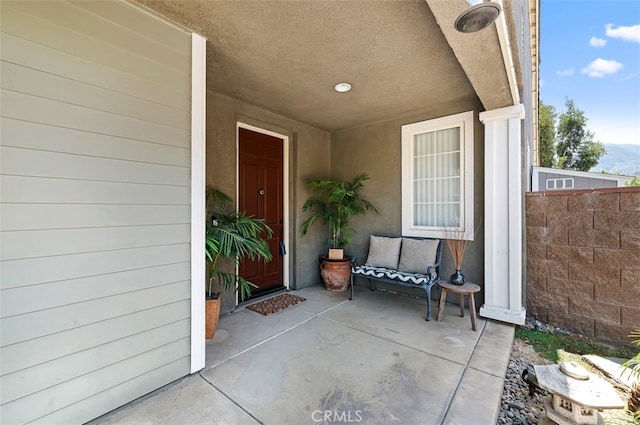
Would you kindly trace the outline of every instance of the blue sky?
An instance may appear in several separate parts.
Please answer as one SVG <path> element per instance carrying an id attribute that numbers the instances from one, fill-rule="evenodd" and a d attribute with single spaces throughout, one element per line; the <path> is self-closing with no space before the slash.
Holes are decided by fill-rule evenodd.
<path id="1" fill-rule="evenodd" d="M 540 15 L 540 97 L 543 102 L 555 106 L 558 113 L 565 110 L 565 98 L 573 99 L 577 107 L 585 112 L 588 121 L 587 128 L 595 133 L 595 139 L 605 143 L 627 143 L 640 144 L 640 0 L 541 0 Z"/>

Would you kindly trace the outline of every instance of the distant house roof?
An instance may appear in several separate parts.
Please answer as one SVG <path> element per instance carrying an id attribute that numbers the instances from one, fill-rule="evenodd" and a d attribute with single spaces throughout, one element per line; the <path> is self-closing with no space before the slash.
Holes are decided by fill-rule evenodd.
<path id="1" fill-rule="evenodd" d="M 572 170 L 533 166 L 532 169 L 532 191 L 546 190 L 547 187 L 540 187 L 541 183 L 544 186 L 544 182 L 540 181 L 540 173 L 558 175 L 577 178 L 592 179 L 603 181 L 615 181 L 617 187 L 623 186 L 628 182 L 632 180 L 633 176 L 626 176 L 610 174 Z M 581 187 L 576 187 L 574 188 L 578 189 Z"/>

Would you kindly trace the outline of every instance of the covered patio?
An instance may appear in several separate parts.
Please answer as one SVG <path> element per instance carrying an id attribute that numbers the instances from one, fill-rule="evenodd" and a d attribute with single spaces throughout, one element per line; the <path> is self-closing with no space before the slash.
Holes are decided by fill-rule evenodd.
<path id="1" fill-rule="evenodd" d="M 326 253 L 327 230 L 318 227 L 302 236 L 309 179 L 349 180 L 361 172 L 370 175 L 364 194 L 381 213 L 352 220 L 357 233 L 346 255 L 365 253 L 371 235 L 445 239 L 444 228 L 460 231 L 472 242 L 464 259 L 464 275 L 481 288 L 476 298 L 482 317 L 512 323 L 524 322 L 523 201 L 530 163 L 535 156 L 535 122 L 537 99 L 537 1 L 492 0 L 500 14 L 481 32 L 461 32 L 454 23 L 470 6 L 466 0 L 358 1 L 313 1 L 114 0 L 82 2 L 60 0 L 43 2 L 1 1 L 1 91 L 0 196 L 2 247 L 0 258 L 2 388 L 0 423 L 84 423 L 124 405 L 124 409 L 101 421 L 132 423 L 337 423 L 494 423 L 513 335 L 512 326 L 481 320 L 477 332 L 451 308 L 440 322 L 424 320 L 424 299 L 370 292 L 359 285 L 355 301 L 319 288 L 318 257 Z M 308 300 L 269 318 L 244 309 L 231 290 L 222 294 L 223 317 L 215 340 L 205 341 L 205 194 L 207 185 L 229 194 L 236 209 L 265 219 L 275 232 L 270 246 L 275 266 L 250 281 L 265 280 L 262 291 L 292 291 Z M 440 276 L 447 277 L 457 268 L 445 252 Z M 341 83 L 351 84 L 352 91 L 340 92 Z"/>
<path id="2" fill-rule="evenodd" d="M 460 318 L 458 305 L 447 304 L 442 322 L 424 320 L 424 300 L 382 291 L 371 292 L 363 285 L 356 286 L 356 298 L 350 302 L 346 294 L 326 291 L 320 284 L 290 292 L 307 300 L 270 316 L 264 316 L 241 307 L 235 312 L 221 317 L 215 338 L 207 342 L 206 368 L 201 371 L 97 420 L 93 424 L 140 423 L 168 424 L 179 423 L 239 424 L 311 424 L 315 423 L 418 424 L 495 424 L 514 335 L 513 326 L 480 318 L 477 333 L 471 330 L 469 317 Z"/>

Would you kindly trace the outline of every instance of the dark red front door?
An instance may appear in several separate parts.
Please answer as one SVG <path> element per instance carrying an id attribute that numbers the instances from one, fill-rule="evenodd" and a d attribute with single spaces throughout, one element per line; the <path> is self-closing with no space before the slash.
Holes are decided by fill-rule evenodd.
<path id="1" fill-rule="evenodd" d="M 280 250 L 283 234 L 283 139 L 245 129 L 240 127 L 239 132 L 239 210 L 244 211 L 249 215 L 265 219 L 273 231 L 273 237 L 267 240 L 274 260 L 270 262 L 245 260 L 240 265 L 239 274 L 259 287 L 252 290 L 252 296 L 283 286 L 283 259 Z"/>

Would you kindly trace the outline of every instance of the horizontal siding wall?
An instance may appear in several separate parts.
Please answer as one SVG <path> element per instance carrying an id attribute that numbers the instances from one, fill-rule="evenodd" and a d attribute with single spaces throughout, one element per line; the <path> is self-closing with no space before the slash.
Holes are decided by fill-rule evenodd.
<path id="1" fill-rule="evenodd" d="M 0 423 L 84 423 L 189 373 L 190 369 L 190 105 L 191 35 L 122 2 L 41 2 L 5 1 L 1 2 L 0 207 Z"/>

